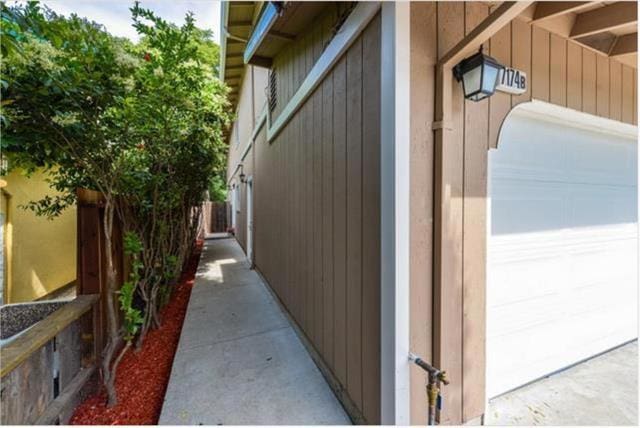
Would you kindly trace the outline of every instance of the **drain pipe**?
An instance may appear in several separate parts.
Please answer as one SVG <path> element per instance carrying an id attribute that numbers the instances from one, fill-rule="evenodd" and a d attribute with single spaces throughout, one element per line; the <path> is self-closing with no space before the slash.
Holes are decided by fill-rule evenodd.
<path id="1" fill-rule="evenodd" d="M 428 383 L 426 387 L 428 402 L 428 425 L 431 426 L 436 425 L 435 419 L 436 413 L 436 408 L 440 394 L 440 383 L 447 385 L 449 384 L 449 380 L 447 379 L 446 372 L 436 368 L 431 365 L 418 356 L 412 353 L 409 353 L 409 360 L 428 373 Z"/>

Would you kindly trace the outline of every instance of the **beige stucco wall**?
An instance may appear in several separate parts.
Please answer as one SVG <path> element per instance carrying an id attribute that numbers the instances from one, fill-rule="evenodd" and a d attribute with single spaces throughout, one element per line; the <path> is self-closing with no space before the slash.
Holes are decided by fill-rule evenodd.
<path id="1" fill-rule="evenodd" d="M 41 199 L 46 195 L 54 195 L 55 191 L 51 190 L 46 180 L 46 174 L 38 171 L 28 178 L 22 171 L 14 170 L 5 177 L 6 184 L 2 189 L 2 200 L 0 204 L 5 219 L 4 232 L 4 246 L 3 250 L 5 261 L 4 286 L 4 303 L 32 301 L 76 280 L 76 207 L 68 208 L 58 217 L 52 220 L 37 216 L 31 211 L 20 208 L 30 201 Z"/>

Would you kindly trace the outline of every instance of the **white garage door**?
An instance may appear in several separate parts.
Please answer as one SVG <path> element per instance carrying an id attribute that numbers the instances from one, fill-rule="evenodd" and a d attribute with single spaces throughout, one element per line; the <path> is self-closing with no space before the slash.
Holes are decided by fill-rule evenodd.
<path id="1" fill-rule="evenodd" d="M 533 102 L 531 106 L 513 111 L 504 125 L 498 149 L 490 152 L 489 192 L 491 199 L 489 213 L 487 300 L 487 396 L 491 398 L 637 337 L 638 240 L 637 219 L 637 145 L 636 128 Z"/>

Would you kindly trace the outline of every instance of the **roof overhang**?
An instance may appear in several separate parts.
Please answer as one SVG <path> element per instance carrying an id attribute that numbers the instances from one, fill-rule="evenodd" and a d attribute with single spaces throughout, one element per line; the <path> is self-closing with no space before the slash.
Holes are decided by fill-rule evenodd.
<path id="1" fill-rule="evenodd" d="M 221 3 L 221 43 L 220 66 L 220 77 L 230 89 L 229 98 L 233 108 L 237 106 L 242 79 L 244 75 L 246 66 L 243 58 L 246 45 L 253 28 L 258 13 L 261 7 L 262 2 L 242 1 L 225 1 Z"/>
<path id="2" fill-rule="evenodd" d="M 301 33 L 306 30 L 322 11 L 329 5 L 325 2 L 265 2 L 261 8 L 259 16 L 248 40 L 244 54 L 244 63 L 265 67 L 270 67 L 275 56 L 289 43 L 294 40 Z"/>
<path id="3" fill-rule="evenodd" d="M 521 16 L 534 25 L 565 38 L 573 41 L 601 55 L 608 56 L 633 67 L 637 68 L 637 1 L 538 1 Z"/>

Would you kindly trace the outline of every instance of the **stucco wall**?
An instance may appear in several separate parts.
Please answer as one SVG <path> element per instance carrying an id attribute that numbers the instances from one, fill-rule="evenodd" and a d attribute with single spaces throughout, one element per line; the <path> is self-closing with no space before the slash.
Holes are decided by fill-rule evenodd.
<path id="1" fill-rule="evenodd" d="M 3 178 L 7 183 L 3 190 L 1 207 L 5 218 L 4 242 L 6 286 L 4 294 L 5 303 L 25 302 L 39 298 L 75 280 L 76 276 L 76 207 L 67 209 L 59 217 L 52 220 L 37 216 L 32 212 L 19 207 L 33 200 L 37 200 L 47 195 L 55 195 L 46 181 L 46 173 L 38 172 L 29 177 L 24 176 L 22 172 L 15 170 Z"/>

